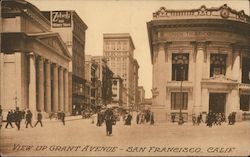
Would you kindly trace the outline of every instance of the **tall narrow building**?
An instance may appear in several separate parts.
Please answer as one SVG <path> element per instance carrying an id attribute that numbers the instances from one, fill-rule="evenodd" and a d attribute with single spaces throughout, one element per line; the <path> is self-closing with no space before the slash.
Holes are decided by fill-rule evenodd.
<path id="1" fill-rule="evenodd" d="M 138 69 L 140 67 L 138 66 L 135 67 L 139 67 L 135 68 L 134 52 L 135 48 L 133 41 L 129 33 L 117 33 L 115 34 L 104 34 L 103 39 L 104 44 L 103 45 L 103 52 L 105 57 L 109 59 L 108 64 L 109 67 L 114 73 L 115 74 L 119 76 L 123 79 L 123 84 L 127 91 L 127 96 L 126 107 L 133 107 L 135 102 L 135 96 L 134 98 L 135 88 L 135 84 L 134 82 L 135 78 L 134 73 L 134 69 Z M 138 72 L 136 72 L 137 74 L 138 76 Z"/>

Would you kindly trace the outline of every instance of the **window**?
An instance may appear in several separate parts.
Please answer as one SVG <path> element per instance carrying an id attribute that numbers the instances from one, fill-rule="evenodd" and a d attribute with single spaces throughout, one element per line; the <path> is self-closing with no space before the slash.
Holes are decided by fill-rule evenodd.
<path id="1" fill-rule="evenodd" d="M 121 50 L 121 43 L 119 41 L 117 44 L 117 50 Z"/>
<path id="2" fill-rule="evenodd" d="M 250 84 L 250 58 L 243 57 L 242 62 L 242 83 L 246 83 Z"/>
<path id="3" fill-rule="evenodd" d="M 172 80 L 175 81 L 179 81 L 188 80 L 188 75 L 189 59 L 189 54 L 185 53 L 183 54 L 172 54 Z"/>
<path id="4" fill-rule="evenodd" d="M 127 46 L 128 47 L 126 42 L 124 42 L 123 45 L 123 50 L 127 50 Z"/>
<path id="5" fill-rule="evenodd" d="M 186 92 L 180 93 L 182 92 L 172 92 L 171 95 L 171 108 L 172 110 L 176 110 L 180 109 L 180 106 L 182 106 L 181 110 L 182 109 L 183 109 L 187 110 L 188 98 L 188 93 Z"/>
<path id="6" fill-rule="evenodd" d="M 240 110 L 245 111 L 249 111 L 250 109 L 250 95 L 241 95 L 240 98 Z"/>
<path id="7" fill-rule="evenodd" d="M 95 97 L 95 89 L 91 89 L 91 97 Z"/>
<path id="8" fill-rule="evenodd" d="M 106 50 L 109 50 L 110 48 L 110 43 L 108 42 L 106 42 Z"/>
<path id="9" fill-rule="evenodd" d="M 113 41 L 111 44 L 111 49 L 114 50 L 115 50 L 115 43 Z"/>
<path id="10" fill-rule="evenodd" d="M 226 54 L 211 54 L 210 61 L 210 77 L 212 77 L 218 75 L 225 75 L 226 69 L 226 56 L 227 58 Z"/>

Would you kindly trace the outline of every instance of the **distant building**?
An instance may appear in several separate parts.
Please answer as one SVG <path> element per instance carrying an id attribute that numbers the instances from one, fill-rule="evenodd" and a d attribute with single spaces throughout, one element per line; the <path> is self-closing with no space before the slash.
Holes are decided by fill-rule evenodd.
<path id="1" fill-rule="evenodd" d="M 123 79 L 123 84 L 127 91 L 127 97 L 126 106 L 132 108 L 135 104 L 135 90 L 137 87 L 135 88 L 136 84 L 135 81 L 139 77 L 134 75 L 139 73 L 136 71 L 140 67 L 136 65 L 139 65 L 134 60 L 134 51 L 135 47 L 131 37 L 128 33 L 118 33 L 116 34 L 104 34 L 103 39 L 104 44 L 103 51 L 104 55 L 108 60 L 108 65 L 109 67 L 114 73 L 115 74 L 119 76 Z"/>
<path id="2" fill-rule="evenodd" d="M 133 104 L 133 108 L 137 110 L 138 108 L 139 110 L 138 97 L 138 83 L 139 77 L 138 75 L 139 65 L 136 59 L 134 59 L 134 69 L 133 71 L 134 73 L 133 84 L 134 82 L 133 87 L 133 93 L 134 91 L 133 96 L 133 101 L 134 99 Z"/>
<path id="3" fill-rule="evenodd" d="M 152 98 L 145 98 L 143 103 L 140 104 L 140 109 L 143 110 L 149 110 L 153 112 L 155 110 L 151 110 L 152 104 Z"/>
<path id="4" fill-rule="evenodd" d="M 112 100 L 112 81 L 113 73 L 109 68 L 107 65 L 107 60 L 102 56 L 96 56 L 86 55 L 85 65 L 86 67 L 86 75 L 85 80 L 86 78 L 86 83 L 90 84 L 90 106 L 97 106 L 110 104 Z M 90 83 L 87 82 L 91 81 L 90 82 Z"/>
<path id="5" fill-rule="evenodd" d="M 112 104 L 119 106 L 123 106 L 123 81 L 121 77 L 117 75 L 113 75 L 112 82 Z"/>
<path id="6" fill-rule="evenodd" d="M 78 110 L 82 110 L 82 109 L 84 105 L 84 79 L 85 69 L 84 65 L 85 55 L 85 34 L 87 27 L 87 26 L 78 15 L 75 11 L 69 10 L 58 10 L 56 11 L 44 11 L 42 12 L 45 17 L 51 22 L 51 30 L 54 32 L 58 32 L 62 38 L 68 49 L 72 57 L 72 60 L 69 65 L 69 72 L 70 76 L 69 81 L 70 82 L 69 87 L 69 94 L 70 104 L 72 105 L 72 109 L 74 113 Z"/>
<path id="7" fill-rule="evenodd" d="M 100 85 L 97 92 L 98 96 L 99 99 L 97 103 L 100 104 L 106 105 L 111 103 L 112 97 L 112 83 L 113 73 L 108 66 L 107 63 L 108 62 L 106 58 L 102 56 L 93 56 L 92 59 L 97 63 L 99 68 L 97 76 L 100 83 Z"/>
<path id="8" fill-rule="evenodd" d="M 0 65 L 0 104 L 4 112 L 10 110 L 14 110 L 17 106 L 21 110 L 25 110 L 29 109 L 34 115 L 40 110 L 46 116 L 53 112 L 54 113 L 62 111 L 68 114 L 70 113 L 69 90 L 69 63 L 71 60 L 71 55 L 59 34 L 51 32 L 51 27 L 50 23 L 43 15 L 37 7 L 25 1 L 14 0 L 12 1 L 1 1 L 1 42 Z"/>
<path id="9" fill-rule="evenodd" d="M 142 107 L 145 100 L 145 91 L 143 86 L 139 86 L 137 91 L 138 95 L 137 99 L 138 105 L 138 110 L 140 110 L 145 107 Z"/>
<path id="10" fill-rule="evenodd" d="M 237 11 L 232 9 L 226 5 L 216 8 L 207 8 L 202 5 L 199 9 L 187 10 L 168 10 L 163 7 L 153 14 L 153 20 L 147 23 L 152 65 L 153 65 L 153 85 L 152 89 L 153 99 L 152 109 L 155 113 L 155 120 L 158 122 L 171 121 L 171 115 L 178 117 L 182 113 L 185 121 L 192 119 L 192 114 L 207 113 L 209 112 L 225 114 L 226 118 L 231 112 L 236 112 L 237 120 L 240 120 L 243 112 L 250 112 L 250 79 L 249 75 L 250 71 L 250 17 L 242 11 Z"/>

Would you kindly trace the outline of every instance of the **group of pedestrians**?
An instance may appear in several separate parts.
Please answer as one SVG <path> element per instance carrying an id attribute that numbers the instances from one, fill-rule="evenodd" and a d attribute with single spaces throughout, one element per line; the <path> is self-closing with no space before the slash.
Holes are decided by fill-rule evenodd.
<path id="1" fill-rule="evenodd" d="M 154 116 L 153 112 L 149 111 L 151 110 L 145 110 L 147 111 L 140 112 L 137 114 L 136 119 L 136 124 L 140 124 L 149 123 L 152 125 L 154 124 Z"/>
<path id="2" fill-rule="evenodd" d="M 16 111 L 15 109 L 13 113 L 13 110 L 10 110 L 7 115 L 7 122 L 5 126 L 5 128 L 8 128 L 9 124 L 12 129 L 13 127 L 12 122 L 14 122 L 18 130 L 20 130 L 21 124 L 21 122 L 24 118 L 25 120 L 26 128 L 28 128 L 29 124 L 33 129 L 32 121 L 33 115 L 31 111 L 29 110 L 27 110 L 26 114 L 25 111 L 20 111 L 18 107 L 17 106 Z M 38 111 L 37 116 L 37 122 L 35 124 L 35 128 L 39 122 L 40 123 L 42 128 L 43 124 L 42 123 L 42 115 L 40 111 Z"/>
<path id="3" fill-rule="evenodd" d="M 132 123 L 133 117 L 132 113 L 128 111 L 118 112 L 112 109 L 112 108 L 108 108 L 105 110 L 101 110 L 97 112 L 97 116 L 96 121 L 97 119 L 96 126 L 100 127 L 104 122 L 106 126 L 106 132 L 107 136 L 113 135 L 112 134 L 112 126 L 116 124 L 116 121 L 120 119 L 121 116 L 122 118 L 125 126 L 130 126 Z M 136 118 L 136 123 L 139 124 L 150 123 L 152 126 L 154 123 L 154 116 L 153 112 L 147 111 L 143 111 L 145 112 L 141 112 L 137 113 Z"/>
<path id="4" fill-rule="evenodd" d="M 13 123 L 15 124 L 18 130 L 20 130 L 22 120 L 25 120 L 25 127 L 28 128 L 30 126 L 32 129 L 33 127 L 32 121 L 33 117 L 33 113 L 29 110 L 28 110 L 25 112 L 24 110 L 22 111 L 19 110 L 19 107 L 17 107 L 16 110 L 13 111 L 13 110 L 8 111 L 7 118 L 6 116 L 7 124 L 6 122 L 5 128 L 8 128 L 10 126 L 12 128 L 14 128 Z M 37 113 L 37 117 L 36 115 L 37 120 L 34 126 L 35 128 L 39 123 L 42 128 L 43 126 L 43 121 L 42 123 L 43 116 L 40 110 Z M 57 118 L 61 120 L 64 126 L 65 124 L 65 114 L 64 112 L 60 112 L 58 113 L 57 114 Z M 2 112 L 1 115 L 2 117 Z"/>
<path id="5" fill-rule="evenodd" d="M 198 125 L 203 122 L 209 127 L 216 126 L 220 126 L 223 124 L 221 123 L 226 123 L 226 117 L 224 113 L 218 113 L 212 112 L 210 111 L 209 113 L 205 115 L 205 120 L 203 120 L 203 114 L 201 113 L 197 116 L 196 117 L 194 113 L 192 116 L 192 119 L 193 125 Z M 235 124 L 235 120 L 236 116 L 235 118 L 236 113 L 234 112 L 233 112 L 229 114 L 228 119 L 228 124 L 231 125 Z"/>
<path id="6" fill-rule="evenodd" d="M 207 126 L 212 127 L 214 124 L 214 126 L 216 125 L 220 125 L 224 122 L 226 122 L 225 114 L 223 113 L 215 113 L 210 111 L 207 116 L 206 121 Z"/>

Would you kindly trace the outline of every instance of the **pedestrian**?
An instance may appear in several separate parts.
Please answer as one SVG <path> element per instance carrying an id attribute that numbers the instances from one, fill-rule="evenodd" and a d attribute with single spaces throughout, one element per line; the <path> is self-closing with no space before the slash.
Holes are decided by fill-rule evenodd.
<path id="1" fill-rule="evenodd" d="M 113 121 L 112 123 L 113 119 L 113 111 L 109 108 L 108 108 L 105 113 L 105 117 L 106 129 L 106 135 L 108 136 L 112 135 L 112 127 Z"/>
<path id="2" fill-rule="evenodd" d="M 141 118 L 139 119 L 141 119 L 140 123 L 143 124 L 144 124 L 145 120 L 145 114 L 143 113 L 141 113 Z"/>
<path id="3" fill-rule="evenodd" d="M 97 124 L 95 125 L 100 126 L 102 125 L 102 115 L 100 111 L 97 113 Z"/>
<path id="4" fill-rule="evenodd" d="M 213 121 L 213 113 L 210 111 L 207 116 L 207 126 L 212 127 Z"/>
<path id="5" fill-rule="evenodd" d="M 2 128 L 2 124 L 3 118 L 2 111 L 0 111 L 0 130 Z"/>
<path id="6" fill-rule="evenodd" d="M 5 129 L 6 127 L 7 129 L 9 124 L 13 129 L 12 123 L 13 119 L 13 116 L 10 110 L 7 115 L 7 123 L 5 127 Z"/>
<path id="7" fill-rule="evenodd" d="M 154 123 L 154 113 L 152 112 L 150 116 L 150 124 L 153 125 Z"/>
<path id="8" fill-rule="evenodd" d="M 151 117 L 150 112 L 148 109 L 145 113 L 145 119 L 147 124 L 150 120 L 150 115 Z"/>
<path id="9" fill-rule="evenodd" d="M 19 131 L 21 126 L 22 114 L 20 110 L 19 112 L 19 108 L 18 106 L 14 112 L 14 117 L 13 115 L 15 122 L 15 123 L 17 127 L 17 128 Z"/>
<path id="10" fill-rule="evenodd" d="M 65 113 L 63 111 L 60 116 L 60 117 L 62 121 L 64 126 L 65 126 Z"/>
<path id="11" fill-rule="evenodd" d="M 33 128 L 32 123 L 32 117 L 33 115 L 30 110 L 28 110 L 26 116 L 26 127 L 27 129 L 29 124 L 31 127 L 32 128 Z"/>
<path id="12" fill-rule="evenodd" d="M 132 116 L 129 112 L 125 121 L 125 125 L 131 125 L 132 117 Z"/>
<path id="13" fill-rule="evenodd" d="M 37 122 L 36 122 L 34 127 L 36 127 L 36 126 L 39 122 L 41 125 L 41 127 L 43 127 L 42 120 L 42 116 L 41 111 L 38 111 L 37 116 Z"/>
<path id="14" fill-rule="evenodd" d="M 194 113 L 192 116 L 192 121 L 193 125 L 196 125 L 196 115 Z"/>
<path id="15" fill-rule="evenodd" d="M 200 113 L 197 118 L 197 125 L 199 125 L 201 123 L 202 119 L 202 114 Z"/>
<path id="16" fill-rule="evenodd" d="M 139 124 L 140 114 L 141 113 L 137 113 L 136 120 L 136 124 Z"/>
<path id="17" fill-rule="evenodd" d="M 175 114 L 172 114 L 171 117 L 172 123 L 176 122 L 175 121 Z"/>

